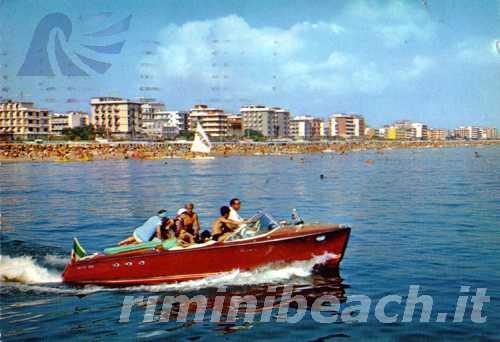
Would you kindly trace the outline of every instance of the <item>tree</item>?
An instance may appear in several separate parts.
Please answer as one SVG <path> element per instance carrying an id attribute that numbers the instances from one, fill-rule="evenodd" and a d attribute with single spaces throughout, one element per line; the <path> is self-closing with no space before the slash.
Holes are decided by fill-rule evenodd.
<path id="1" fill-rule="evenodd" d="M 96 135 L 96 131 L 92 125 L 88 125 L 86 126 L 77 127 L 71 128 L 66 128 L 62 130 L 62 134 L 71 140 L 94 140 Z"/>
<path id="2" fill-rule="evenodd" d="M 266 139 L 266 138 L 261 132 L 254 130 L 250 129 L 246 129 L 244 132 L 244 136 L 249 138 L 255 141 L 265 141 Z"/>
<path id="3" fill-rule="evenodd" d="M 177 137 L 177 139 L 192 140 L 194 139 L 194 132 L 192 131 L 186 130 L 188 131 L 182 131 Z"/>

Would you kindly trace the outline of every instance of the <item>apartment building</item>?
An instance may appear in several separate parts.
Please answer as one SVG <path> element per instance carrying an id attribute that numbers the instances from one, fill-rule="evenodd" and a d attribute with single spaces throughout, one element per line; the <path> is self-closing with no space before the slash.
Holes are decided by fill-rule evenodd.
<path id="1" fill-rule="evenodd" d="M 165 104 L 161 102 L 158 102 L 153 99 L 147 99 L 141 98 L 137 101 L 141 103 L 141 110 L 143 129 L 144 127 L 145 122 L 151 122 L 151 120 L 153 120 L 154 115 L 158 112 L 165 111 Z"/>
<path id="2" fill-rule="evenodd" d="M 290 124 L 291 114 L 288 110 L 278 107 L 272 107 L 273 112 L 272 120 L 273 134 L 272 138 L 285 138 L 290 136 L 289 128 Z"/>
<path id="3" fill-rule="evenodd" d="M 160 138 L 173 139 L 180 133 L 187 130 L 187 122 L 189 113 L 184 111 L 164 111 L 157 111 L 148 115 L 146 119 L 143 116 L 143 133 L 149 136 Z"/>
<path id="4" fill-rule="evenodd" d="M 43 138 L 48 136 L 50 129 L 50 119 L 48 110 L 35 108 L 33 102 L 21 102 L 10 100 L 5 100 L 0 103 L 0 134 L 3 138 L 19 140 L 24 139 L 30 139 Z"/>
<path id="5" fill-rule="evenodd" d="M 415 139 L 420 140 L 424 140 L 428 139 L 428 126 L 425 124 L 416 122 L 412 122 L 410 125 L 412 133 L 412 138 Z"/>
<path id="6" fill-rule="evenodd" d="M 234 114 L 232 115 L 228 115 L 228 136 L 235 137 L 239 137 L 243 136 L 242 122 L 242 118 L 241 115 Z"/>
<path id="7" fill-rule="evenodd" d="M 313 135 L 313 126 L 314 118 L 310 116 L 305 115 L 303 116 L 296 116 L 290 120 L 290 129 L 289 133 L 292 138 L 299 140 L 310 140 Z"/>
<path id="8" fill-rule="evenodd" d="M 495 139 L 498 137 L 497 133 L 497 129 L 494 127 L 486 127 L 482 128 L 482 133 L 481 138 L 484 139 Z"/>
<path id="9" fill-rule="evenodd" d="M 331 137 L 354 138 L 360 138 L 364 137 L 365 131 L 365 121 L 363 115 L 349 114 L 341 114 L 333 114 L 329 117 L 328 124 L 329 130 L 329 134 Z"/>
<path id="10" fill-rule="evenodd" d="M 378 138 L 382 138 L 380 139 L 386 138 L 387 132 L 387 128 L 385 127 L 381 127 L 383 128 L 376 128 L 375 131 L 375 137 Z"/>
<path id="11" fill-rule="evenodd" d="M 64 113 L 50 113 L 50 133 L 54 135 L 61 135 L 64 129 L 82 127 L 90 124 L 88 113 L 84 112 L 71 111 Z"/>
<path id="12" fill-rule="evenodd" d="M 396 140 L 398 136 L 397 132 L 397 128 L 393 126 L 389 126 L 384 128 L 385 134 L 385 138 L 389 140 Z"/>
<path id="13" fill-rule="evenodd" d="M 189 129 L 193 130 L 196 129 L 196 123 L 199 122 L 207 134 L 212 138 L 216 140 L 223 140 L 227 136 L 228 130 L 228 116 L 223 109 L 215 108 L 211 108 L 206 105 L 202 104 L 197 104 L 190 110 L 189 117 Z"/>
<path id="14" fill-rule="evenodd" d="M 103 128 L 110 134 L 124 138 L 133 138 L 142 131 L 142 107 L 143 103 L 136 101 L 114 97 L 95 97 L 91 99 L 91 123 L 97 128 Z"/>
<path id="15" fill-rule="evenodd" d="M 311 128 L 311 138 L 314 139 L 320 139 L 324 138 L 327 134 L 325 127 L 326 127 L 324 120 L 323 120 L 319 118 L 313 118 L 312 122 L 311 123 L 312 127 Z"/>
<path id="16" fill-rule="evenodd" d="M 388 127 L 387 134 L 386 138 L 392 140 L 424 140 L 429 138 L 429 134 L 427 125 L 422 123 L 414 122 L 407 120 L 398 120 Z"/>
<path id="17" fill-rule="evenodd" d="M 165 117 L 169 118 L 168 114 L 164 116 L 158 113 L 165 113 L 165 104 L 161 102 L 157 102 L 155 99 L 139 98 L 137 102 L 141 103 L 141 115 L 142 119 L 141 128 L 141 132 L 147 136 L 159 138 L 163 137 L 164 129 L 163 131 L 164 122 L 167 121 Z"/>
<path id="18" fill-rule="evenodd" d="M 266 137 L 273 138 L 288 137 L 290 134 L 289 130 L 290 122 L 290 113 L 288 110 L 277 107 L 269 107 L 261 105 L 248 105 L 240 108 L 240 113 L 242 117 L 242 122 L 243 130 L 251 129 L 259 132 Z"/>
<path id="19" fill-rule="evenodd" d="M 448 135 L 448 131 L 444 129 L 443 129 L 434 128 L 429 130 L 429 139 L 432 140 L 444 140 L 446 139 Z"/>
<path id="20" fill-rule="evenodd" d="M 455 129 L 454 128 L 453 134 L 455 138 L 457 138 L 475 140 L 479 139 L 481 136 L 481 128 L 477 126 L 462 126 Z"/>

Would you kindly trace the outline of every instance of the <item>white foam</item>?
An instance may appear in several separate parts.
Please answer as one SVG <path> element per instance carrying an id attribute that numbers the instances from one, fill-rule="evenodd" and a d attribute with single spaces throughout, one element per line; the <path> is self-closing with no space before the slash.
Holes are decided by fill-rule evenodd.
<path id="1" fill-rule="evenodd" d="M 31 284 L 36 283 L 48 283 L 61 282 L 61 277 L 57 272 L 51 271 L 37 264 L 31 256 L 27 256 L 13 257 L 0 255 L 0 281 L 5 281 L 23 283 Z"/>
<path id="2" fill-rule="evenodd" d="M 128 287 L 120 290 L 157 292 L 173 290 L 178 291 L 191 291 L 198 290 L 202 288 L 216 287 L 230 285 L 237 286 L 279 283 L 294 278 L 304 278 L 309 277 L 312 273 L 314 265 L 324 263 L 329 259 L 339 257 L 334 254 L 326 254 L 318 256 L 306 261 L 296 261 L 284 264 L 272 264 L 260 267 L 251 271 L 245 271 L 235 270 L 199 280 L 187 281 L 183 282 L 154 285 Z"/>
<path id="3" fill-rule="evenodd" d="M 59 287 L 47 285 L 33 285 L 33 283 L 61 282 L 60 276 L 36 264 L 31 257 L 27 256 L 13 258 L 6 256 L 1 256 L 0 269 L 0 280 L 8 280 L 17 279 L 21 284 L 15 284 L 15 288 L 19 291 L 73 295 L 87 295 L 98 292 L 104 292 L 123 291 L 136 292 L 140 291 L 151 292 L 177 291 L 184 292 L 194 291 L 204 288 L 213 288 L 223 286 L 237 286 L 282 283 L 295 277 L 297 281 L 305 282 L 312 273 L 314 265 L 323 263 L 332 258 L 339 257 L 334 254 L 325 254 L 306 261 L 296 261 L 284 264 L 272 264 L 260 267 L 251 271 L 245 271 L 235 270 L 198 280 L 154 285 L 142 285 L 116 288 L 91 285 L 80 288 Z M 4 265 L 21 267 L 26 271 L 19 274 L 11 270 L 5 271 Z"/>
<path id="4" fill-rule="evenodd" d="M 63 257 L 56 255 L 45 255 L 44 258 L 45 263 L 46 263 L 53 266 L 58 266 L 63 267 L 67 265 L 69 263 L 70 259 L 67 257 Z"/>

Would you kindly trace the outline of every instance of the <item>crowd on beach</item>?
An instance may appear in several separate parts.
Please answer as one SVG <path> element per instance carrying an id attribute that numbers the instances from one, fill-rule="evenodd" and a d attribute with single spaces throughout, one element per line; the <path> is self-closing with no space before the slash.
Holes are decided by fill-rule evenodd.
<path id="1" fill-rule="evenodd" d="M 34 144 L 12 143 L 0 143 L 0 162 L 19 162 L 42 161 L 70 162 L 75 161 L 110 160 L 130 159 L 143 160 L 159 160 L 169 158 L 190 158 L 190 144 L 157 143 L 151 144 L 130 143 L 108 144 L 91 143 L 87 144 Z M 215 156 L 248 155 L 267 155 L 335 152 L 341 154 L 354 151 L 367 150 L 379 150 L 399 148 L 435 148 L 500 144 L 499 140 L 464 141 L 460 140 L 448 140 L 444 141 L 380 141 L 312 143 L 277 143 L 255 144 L 223 143 L 213 145 L 211 154 Z"/>

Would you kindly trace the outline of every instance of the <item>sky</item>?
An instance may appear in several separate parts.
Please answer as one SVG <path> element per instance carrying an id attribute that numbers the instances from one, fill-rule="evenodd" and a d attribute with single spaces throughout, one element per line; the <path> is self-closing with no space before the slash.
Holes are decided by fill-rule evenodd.
<path id="1" fill-rule="evenodd" d="M 240 105 L 259 104 L 287 108 L 295 115 L 307 114 L 322 117 L 339 112 L 363 114 L 370 127 L 378 127 L 402 118 L 422 122 L 434 127 L 451 128 L 462 125 L 500 126 L 500 1 L 433 0 L 379 1 L 362 0 L 342 1 L 259 1 L 212 0 L 198 1 L 56 1 L 0 0 L 0 97 L 29 101 L 53 111 L 89 110 L 89 99 L 94 96 L 145 97 L 164 102 L 168 110 L 187 110 L 198 102 L 238 113 Z"/>

